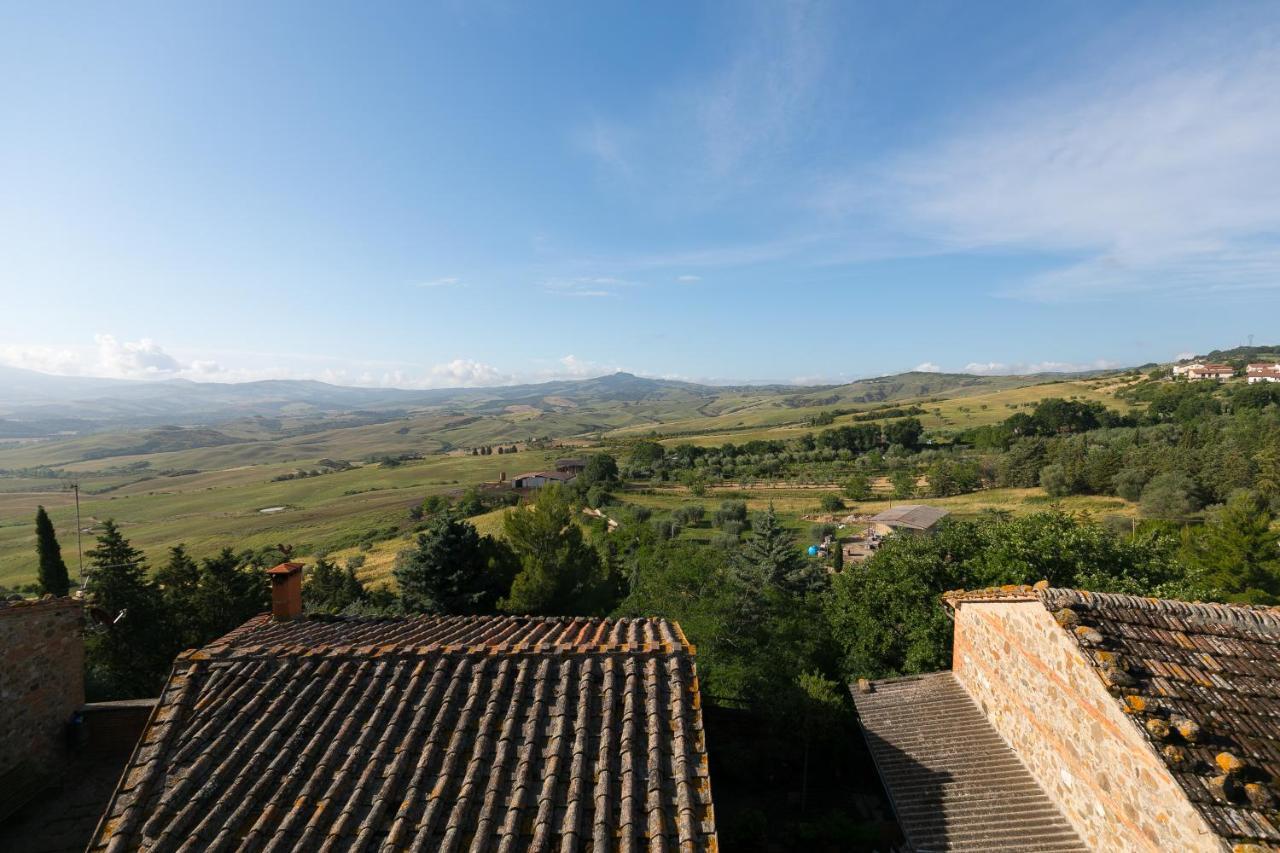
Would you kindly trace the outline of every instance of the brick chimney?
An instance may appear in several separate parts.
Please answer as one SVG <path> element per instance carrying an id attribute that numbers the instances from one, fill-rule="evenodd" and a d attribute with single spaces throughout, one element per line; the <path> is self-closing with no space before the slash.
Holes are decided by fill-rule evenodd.
<path id="1" fill-rule="evenodd" d="M 302 614 L 302 582 L 303 564 L 295 562 L 286 562 L 266 571 L 271 578 L 272 590 L 272 614 L 275 621 L 287 621 L 299 618 Z"/>

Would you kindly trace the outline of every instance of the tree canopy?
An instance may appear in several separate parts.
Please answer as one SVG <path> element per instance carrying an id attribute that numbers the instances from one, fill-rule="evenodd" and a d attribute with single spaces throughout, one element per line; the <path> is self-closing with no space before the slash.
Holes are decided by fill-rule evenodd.
<path id="1" fill-rule="evenodd" d="M 508 594 L 499 604 L 502 609 L 512 613 L 586 615 L 601 612 L 609 606 L 613 592 L 598 553 L 585 541 L 582 530 L 574 520 L 572 507 L 559 486 L 541 488 L 534 503 L 508 510 L 503 521 L 504 536 L 517 557 L 520 567 Z"/>
<path id="2" fill-rule="evenodd" d="M 410 612 L 453 614 L 478 614 L 494 612 L 499 598 L 510 588 L 516 562 L 506 544 L 487 536 L 481 536 L 472 524 L 447 511 L 434 516 L 417 538 L 416 547 L 401 553 L 393 570 L 404 609 Z"/>

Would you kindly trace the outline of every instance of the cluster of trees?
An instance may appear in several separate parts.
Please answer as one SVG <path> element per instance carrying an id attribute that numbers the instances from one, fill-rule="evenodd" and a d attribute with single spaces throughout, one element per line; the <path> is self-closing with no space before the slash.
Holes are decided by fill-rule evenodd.
<path id="1" fill-rule="evenodd" d="M 1271 502 L 1280 499 L 1280 407 L 1270 406 L 1262 409 L 1240 408 L 1228 413 L 1203 413 L 1190 420 L 1097 429 L 1049 438 L 1036 436 L 1014 440 L 994 461 L 996 485 L 1013 486 L 1042 485 L 1052 497 L 1074 494 L 1114 495 L 1140 503 L 1148 517 L 1183 520 L 1207 506 L 1225 503 L 1236 490 L 1252 490 Z"/>
<path id="2" fill-rule="evenodd" d="M 946 668 L 950 659 L 951 625 L 939 598 L 944 591 L 1048 580 L 1051 585 L 1191 600 L 1215 600 L 1254 603 L 1280 603 L 1280 533 L 1271 529 L 1272 513 L 1256 496 L 1240 493 L 1203 527 L 1180 530 L 1155 522 L 1122 536 L 1088 519 L 1051 511 L 1017 518 L 995 513 L 976 520 L 947 520 L 932 537 L 892 537 L 857 571 L 838 574 L 824 608 L 834 640 L 842 651 L 841 671 L 850 677 L 884 677 Z"/>
<path id="3" fill-rule="evenodd" d="M 654 440 L 633 443 L 623 474 L 628 478 L 686 482 L 777 477 L 807 473 L 818 478 L 829 477 L 837 479 L 856 463 L 876 468 L 882 465 L 885 453 L 896 457 L 920 449 L 924 429 L 918 418 L 906 417 L 883 424 L 863 423 L 840 426 L 788 440 L 753 440 L 739 444 L 727 443 L 716 448 L 684 443 L 669 449 Z"/>
<path id="4" fill-rule="evenodd" d="M 669 449 L 652 440 L 634 443 L 622 475 L 632 478 L 683 482 L 700 497 L 713 482 L 785 478 L 844 483 L 844 497 L 857 501 L 872 498 L 872 476 L 885 476 L 894 498 L 946 497 L 991 487 L 1044 487 L 1052 498 L 1076 494 L 1113 495 L 1142 503 L 1145 516 L 1183 521 L 1207 507 L 1225 503 L 1236 490 L 1249 489 L 1280 506 L 1280 384 L 1220 386 L 1215 383 L 1177 383 L 1148 380 L 1126 393 L 1145 408 L 1125 415 L 1097 402 L 1049 398 L 998 423 L 957 433 L 953 444 L 922 444 L 923 428 L 917 417 L 900 418 L 883 424 L 856 422 L 785 440 L 759 440 L 713 447 L 681 444 Z"/>
<path id="5" fill-rule="evenodd" d="M 470 455 L 475 456 L 493 455 L 496 451 L 497 454 L 510 454 L 519 452 L 517 445 L 503 446 L 496 446 L 487 445 L 478 447 L 471 448 Z"/>
<path id="6" fill-rule="evenodd" d="M 395 468 L 409 461 L 419 460 L 423 458 L 421 453 L 414 451 L 410 451 L 397 454 L 384 454 L 372 456 L 366 459 L 366 463 L 377 464 L 384 468 Z"/>
<path id="7" fill-rule="evenodd" d="M 599 552 L 586 541 L 582 528 L 575 522 L 575 510 L 568 493 L 554 485 L 541 489 L 535 501 L 509 511 L 503 521 L 503 538 L 480 535 L 472 524 L 448 511 L 435 516 L 418 535 L 416 546 L 399 554 L 394 571 L 402 612 L 490 614 L 499 611 L 548 615 L 598 613 L 606 609 L 615 592 L 616 579 L 608 572 Z"/>
<path id="8" fill-rule="evenodd" d="M 341 471 L 350 470 L 356 466 L 346 460 L 337 460 L 325 458 L 318 461 L 316 468 L 308 469 L 299 469 L 295 471 L 283 473 L 272 478 L 273 482 L 308 478 Z"/>
<path id="9" fill-rule="evenodd" d="M 511 492 L 497 491 L 483 491 L 476 487 L 470 487 L 454 500 L 443 494 L 430 495 L 420 503 L 410 507 L 408 513 L 411 520 L 420 522 L 445 512 L 451 512 L 456 515 L 465 518 L 483 514 L 505 506 L 510 506 L 518 501 L 518 496 Z"/>
<path id="10" fill-rule="evenodd" d="M 277 548 L 237 553 L 229 548 L 196 562 L 181 544 L 171 548 L 166 561 L 152 574 L 143 553 L 131 544 L 113 521 L 107 520 L 97 535 L 95 548 L 87 552 L 85 591 L 93 619 L 86 635 L 86 693 L 101 699 L 156 695 L 177 652 L 200 645 L 226 633 L 269 606 L 269 589 L 265 569 L 288 556 Z"/>

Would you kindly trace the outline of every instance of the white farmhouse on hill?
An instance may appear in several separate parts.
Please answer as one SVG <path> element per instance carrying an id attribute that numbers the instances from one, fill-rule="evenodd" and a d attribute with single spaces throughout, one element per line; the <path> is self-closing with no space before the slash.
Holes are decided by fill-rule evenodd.
<path id="1" fill-rule="evenodd" d="M 1187 371 L 1187 378 L 1191 380 L 1212 380 L 1222 382 L 1234 377 L 1235 370 L 1228 364 L 1204 364 L 1195 366 Z"/>
<path id="2" fill-rule="evenodd" d="M 1263 382 L 1280 382 L 1280 364 L 1272 363 L 1253 363 L 1248 365 L 1246 370 L 1247 382 L 1251 384 Z"/>

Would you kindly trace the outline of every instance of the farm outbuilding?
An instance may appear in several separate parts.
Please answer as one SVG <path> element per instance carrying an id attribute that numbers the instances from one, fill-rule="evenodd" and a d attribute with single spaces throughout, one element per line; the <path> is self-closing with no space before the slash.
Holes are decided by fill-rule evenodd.
<path id="1" fill-rule="evenodd" d="M 575 475 L 582 473 L 585 469 L 587 463 L 585 459 L 577 458 L 562 458 L 555 461 L 555 468 L 558 473 L 567 473 Z"/>
<path id="2" fill-rule="evenodd" d="M 940 520 L 949 514 L 947 510 L 925 505 L 903 505 L 886 510 L 870 518 L 870 531 L 884 536 L 896 532 L 904 532 L 912 534 L 921 534 L 930 532 Z"/>
<path id="3" fill-rule="evenodd" d="M 512 486 L 516 489 L 527 489 L 540 488 L 550 483 L 567 483 L 575 480 L 576 474 L 556 471 L 554 472 L 532 472 L 518 475 L 512 479 Z"/>

